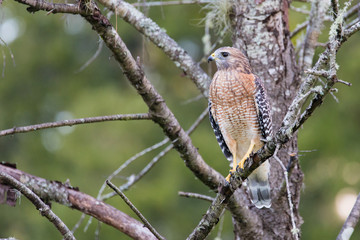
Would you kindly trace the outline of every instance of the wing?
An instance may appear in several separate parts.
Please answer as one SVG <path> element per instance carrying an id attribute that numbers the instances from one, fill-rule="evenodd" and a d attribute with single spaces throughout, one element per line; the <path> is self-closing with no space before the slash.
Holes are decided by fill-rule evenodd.
<path id="1" fill-rule="evenodd" d="M 232 154 L 229 149 L 220 130 L 220 128 L 213 116 L 211 110 L 211 103 L 209 100 L 209 114 L 210 122 L 215 134 L 216 138 L 221 149 L 223 153 L 228 160 L 232 162 L 233 158 Z"/>
<path id="2" fill-rule="evenodd" d="M 265 140 L 267 137 L 271 137 L 273 133 L 272 130 L 272 122 L 270 108 L 269 103 L 267 99 L 266 93 L 259 77 L 255 75 L 255 83 L 256 87 L 255 98 L 257 109 L 258 118 L 262 136 Z"/>

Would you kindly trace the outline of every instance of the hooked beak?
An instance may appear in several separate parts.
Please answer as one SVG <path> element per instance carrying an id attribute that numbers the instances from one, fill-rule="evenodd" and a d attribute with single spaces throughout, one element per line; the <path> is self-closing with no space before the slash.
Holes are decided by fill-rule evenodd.
<path id="1" fill-rule="evenodd" d="M 210 61 L 214 61 L 216 58 L 215 59 L 215 55 L 213 52 L 208 58 L 207 60 L 209 64 Z"/>

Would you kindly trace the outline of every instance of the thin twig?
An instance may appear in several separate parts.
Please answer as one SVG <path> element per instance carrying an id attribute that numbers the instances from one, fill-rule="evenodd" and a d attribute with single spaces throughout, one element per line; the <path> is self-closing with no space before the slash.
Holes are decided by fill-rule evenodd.
<path id="1" fill-rule="evenodd" d="M 306 28 L 308 26 L 309 22 L 308 20 L 306 21 L 305 21 L 302 23 L 297 25 L 295 29 L 290 33 L 290 38 L 292 38 L 302 30 Z"/>
<path id="2" fill-rule="evenodd" d="M 151 160 L 137 175 L 133 175 L 129 177 L 127 182 L 119 187 L 120 190 L 123 191 L 128 189 L 138 181 L 147 173 L 151 170 L 154 165 L 163 157 L 173 148 L 173 144 L 171 144 L 168 146 Z M 190 135 L 207 115 L 208 111 L 207 108 L 206 108 L 195 121 L 192 125 L 186 132 L 186 133 Z M 106 200 L 114 196 L 115 194 L 113 192 L 100 197 L 100 196 L 103 191 L 103 189 L 101 189 L 98 194 L 98 198 L 102 200 Z M 118 174 L 121 170 L 114 174 L 115 172 L 111 175 L 111 178 Z"/>
<path id="3" fill-rule="evenodd" d="M 80 226 L 84 220 L 86 215 L 85 213 L 82 213 L 80 218 L 73 228 L 72 228 L 71 232 L 74 233 Z"/>
<path id="4" fill-rule="evenodd" d="M 280 149 L 280 145 L 278 145 L 275 151 L 273 156 L 274 158 L 280 165 L 283 170 L 286 186 L 288 202 L 289 204 L 291 221 L 293 229 L 292 227 L 291 231 L 294 236 L 296 240 L 300 239 L 299 238 L 298 234 L 300 231 L 296 226 L 294 213 L 293 206 L 289 184 L 288 177 L 288 173 L 287 169 L 277 155 L 278 150 Z"/>
<path id="5" fill-rule="evenodd" d="M 360 216 L 360 194 L 359 194 L 353 207 L 342 228 L 336 240 L 349 240 L 359 220 Z"/>
<path id="6" fill-rule="evenodd" d="M 99 37 L 99 44 L 97 49 L 94 55 L 83 65 L 74 73 L 79 73 L 83 71 L 86 68 L 98 57 L 102 50 L 104 44 L 103 40 Z"/>
<path id="7" fill-rule="evenodd" d="M 50 122 L 32 125 L 19 127 L 13 127 L 13 128 L 0 131 L 0 136 L 4 136 L 19 133 L 24 133 L 38 130 L 43 129 L 60 127 L 77 125 L 84 124 L 92 123 L 109 121 L 130 120 L 150 120 L 151 118 L 150 114 L 146 113 L 139 114 L 119 114 L 115 115 L 103 116 L 84 118 L 68 120 L 64 120 L 55 122 Z"/>
<path id="8" fill-rule="evenodd" d="M 170 139 L 166 138 L 165 139 L 147 148 L 136 154 L 127 160 L 106 179 L 110 180 L 112 179 L 117 175 L 131 163 L 140 157 L 151 151 L 152 151 L 164 145 L 170 141 L 168 140 Z M 102 197 L 101 195 L 105 189 L 106 185 L 106 183 L 104 183 L 101 187 L 98 194 L 97 199 L 105 200 L 115 195 L 114 193 L 109 194 Z M 128 181 L 129 182 L 134 182 L 133 177 L 130 177 Z M 125 189 L 121 189 L 122 191 Z"/>
<path id="9" fill-rule="evenodd" d="M 40 212 L 42 216 L 45 216 L 50 222 L 54 224 L 54 225 L 66 240 L 75 240 L 75 238 L 72 233 L 57 215 L 54 214 L 48 205 L 43 202 L 40 198 L 27 187 L 22 183 L 13 177 L 8 174 L 4 172 L 0 172 L 0 178 L 1 182 L 5 183 L 15 188 L 31 201 Z"/>
<path id="10" fill-rule="evenodd" d="M 143 2 L 139 2 L 133 3 L 131 4 L 135 7 L 149 7 L 160 6 L 179 5 L 199 4 L 206 4 L 212 2 L 211 0 L 181 0 L 177 1 L 159 1 Z"/>
<path id="11" fill-rule="evenodd" d="M 160 235 L 155 229 L 141 213 L 131 202 L 117 187 L 108 180 L 106 180 L 107 185 L 113 189 L 124 201 L 131 209 L 141 220 L 148 229 L 160 240 L 165 240 L 165 238 Z"/>
<path id="12" fill-rule="evenodd" d="M 0 39 L 0 40 L 6 47 L 9 51 L 10 56 L 13 62 L 13 66 L 15 67 L 16 66 L 14 54 L 13 54 L 11 49 L 5 41 L 1 38 Z"/>
<path id="13" fill-rule="evenodd" d="M 350 87 L 351 85 L 352 87 L 352 83 L 344 81 L 344 80 L 337 79 L 337 82 L 340 83 L 344 84 L 345 85 Z"/>
<path id="14" fill-rule="evenodd" d="M 356 14 L 360 11 L 360 2 L 350 8 L 344 15 L 344 19 L 346 20 Z"/>
<path id="15" fill-rule="evenodd" d="M 196 193 L 184 192 L 180 191 L 179 190 L 178 195 L 181 196 L 189 198 L 194 198 L 208 201 L 213 202 L 214 200 L 215 199 L 209 196 Z"/>
<path id="16" fill-rule="evenodd" d="M 294 5 L 290 5 L 290 9 L 296 12 L 301 13 L 307 15 L 311 14 L 310 13 L 310 11 L 306 9 L 302 8 L 298 8 L 293 6 Z"/>
<path id="17" fill-rule="evenodd" d="M 316 44 L 322 29 L 324 20 L 325 20 L 327 10 L 328 10 L 329 6 L 327 1 L 313 1 L 311 5 L 311 9 L 309 17 L 309 21 L 306 34 L 304 41 L 304 47 L 302 59 L 302 62 L 298 62 L 302 70 L 311 68 L 313 62 L 313 58 L 315 53 Z"/>

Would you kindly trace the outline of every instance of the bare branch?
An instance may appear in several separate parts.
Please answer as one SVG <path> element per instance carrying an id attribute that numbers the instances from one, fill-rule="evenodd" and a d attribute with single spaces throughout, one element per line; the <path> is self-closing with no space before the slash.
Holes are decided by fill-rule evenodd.
<path id="1" fill-rule="evenodd" d="M 67 184 L 63 184 L 57 181 L 51 181 L 31 175 L 22 171 L 0 164 L 0 173 L 5 173 L 15 178 L 27 187 L 42 199 L 49 201 L 54 201 L 63 205 L 80 211 L 97 219 L 102 222 L 115 228 L 126 234 L 133 239 L 146 240 L 150 239 L 152 240 L 157 238 L 146 228 L 144 228 L 142 223 L 132 218 L 126 214 L 109 205 L 75 189 Z"/>
<path id="2" fill-rule="evenodd" d="M 0 183 L 6 184 L 11 186 L 18 190 L 34 204 L 37 210 L 39 210 L 41 215 L 47 218 L 50 222 L 54 224 L 54 225 L 65 239 L 68 240 L 75 240 L 75 238 L 72 233 L 68 228 L 57 215 L 54 214 L 48 205 L 43 202 L 39 197 L 26 186 L 22 183 L 10 175 L 5 172 L 1 171 L 0 172 Z"/>
<path id="3" fill-rule="evenodd" d="M 360 11 L 360 2 L 358 3 L 349 9 L 344 15 L 344 19 L 346 20 L 356 14 Z"/>
<path id="4" fill-rule="evenodd" d="M 147 228 L 160 240 L 165 240 L 165 238 L 160 235 L 155 229 L 141 213 L 131 202 L 117 187 L 108 180 L 106 180 L 107 185 L 113 189 L 124 201 L 131 209 L 142 221 Z"/>
<path id="5" fill-rule="evenodd" d="M 297 25 L 295 29 L 291 32 L 290 37 L 292 38 L 296 35 L 302 30 L 306 28 L 309 24 L 309 20 L 307 20 L 302 23 Z M 344 14 L 344 20 L 347 20 L 359 11 L 360 7 L 360 3 L 359 3 L 355 5 Z M 291 6 L 291 9 L 298 12 L 305 14 L 306 14 L 307 11 Z M 327 16 L 325 16 L 324 20 L 327 21 L 332 21 L 333 19 L 331 17 Z M 317 43 L 317 47 L 319 44 L 320 43 Z M 353 20 L 356 21 L 356 20 L 357 19 Z M 349 25 L 352 26 L 352 24 Z M 308 14 L 310 13 L 309 11 Z"/>
<path id="6" fill-rule="evenodd" d="M 214 200 L 215 199 L 209 196 L 204 195 L 196 193 L 184 192 L 181 191 L 177 193 L 179 194 L 177 195 L 189 198 L 194 198 L 208 201 L 213 202 Z"/>
<path id="7" fill-rule="evenodd" d="M 342 44 L 344 42 L 355 33 L 359 31 L 360 29 L 360 21 L 357 22 L 357 23 L 353 25 L 349 28 L 344 30 L 343 38 L 341 40 Z"/>
<path id="8" fill-rule="evenodd" d="M 103 42 L 101 38 L 99 40 L 99 44 L 97 49 L 94 55 L 82 66 L 74 73 L 78 73 L 81 72 L 86 68 L 98 57 L 102 50 L 103 46 Z"/>
<path id="9" fill-rule="evenodd" d="M 292 38 L 302 30 L 306 28 L 308 26 L 309 22 L 308 20 L 306 21 L 305 21 L 302 23 L 297 25 L 295 29 L 291 32 L 290 37 L 291 38 Z"/>
<path id="10" fill-rule="evenodd" d="M 54 122 L 50 122 L 33 125 L 26 126 L 20 127 L 13 127 L 13 128 L 0 131 L 0 136 L 12 135 L 18 133 L 24 133 L 38 130 L 43 129 L 60 127 L 77 125 L 84 124 L 100 122 L 111 121 L 116 121 L 123 120 L 121 121 L 134 120 L 147 120 L 151 119 L 150 114 L 146 113 L 140 114 L 121 114 L 105 116 L 94 117 L 75 119 L 69 120 L 65 120 Z"/>
<path id="11" fill-rule="evenodd" d="M 304 41 L 304 45 L 303 56 L 301 57 L 302 61 L 299 63 L 302 69 L 308 69 L 312 66 L 313 58 L 315 51 L 317 41 L 319 36 L 321 32 L 321 28 L 323 27 L 323 22 L 325 19 L 326 13 L 329 7 L 327 1 L 313 1 L 311 6 L 311 10 L 309 18 L 309 23 L 307 26 L 307 32 Z"/>
<path id="12" fill-rule="evenodd" d="M 80 218 L 73 228 L 72 228 L 71 232 L 74 233 L 80 226 L 84 220 L 86 215 L 87 214 L 82 213 Z"/>
<path id="13" fill-rule="evenodd" d="M 127 182 L 119 187 L 120 190 L 123 191 L 128 189 L 137 182 L 146 174 L 151 170 L 154 165 L 172 149 L 173 149 L 173 144 L 171 144 L 168 146 L 151 160 L 137 175 L 133 175 L 129 177 Z M 207 107 L 195 121 L 191 127 L 185 132 L 190 135 L 196 128 L 205 117 L 208 113 Z M 104 189 L 103 190 L 104 184 L 98 194 L 98 199 L 105 200 L 106 200 L 114 196 L 115 194 L 114 192 L 101 196 L 101 192 L 102 193 Z M 140 152 L 133 157 L 126 161 L 120 168 L 110 175 L 108 179 L 111 179 L 116 175 L 124 168 L 124 164 L 130 160 L 131 159 L 135 160 L 138 156 L 139 156 Z M 151 147 L 146 149 L 141 152 L 143 154 L 146 150 L 146 154 L 150 148 L 154 148 L 157 145 L 162 145 L 166 144 L 169 140 L 168 137 L 161 142 L 156 144 Z"/>
<path id="14" fill-rule="evenodd" d="M 56 14 L 54 13 L 59 13 L 80 14 L 87 14 L 85 10 L 80 9 L 79 4 L 64 4 L 50 3 L 45 1 L 33 0 L 14 0 L 18 2 L 29 6 L 27 9 L 28 12 L 33 13 L 40 10 L 46 11 Z"/>
<path id="15" fill-rule="evenodd" d="M 147 17 L 133 6 L 131 4 L 121 0 L 99 0 L 103 5 L 115 12 L 126 21 L 147 37 L 158 47 L 163 50 L 166 55 L 192 80 L 205 97 L 208 95 L 207 91 L 211 80 L 207 74 L 200 68 L 199 64 L 195 62 L 187 52 L 182 48 L 159 27 L 154 21 Z"/>
<path id="16" fill-rule="evenodd" d="M 301 13 L 307 15 L 311 14 L 310 13 L 310 11 L 306 9 L 302 8 L 298 8 L 293 6 L 294 5 L 290 5 L 290 9 L 296 12 Z"/>
<path id="17" fill-rule="evenodd" d="M 337 240 L 349 240 L 359 220 L 360 216 L 360 194 L 359 194 L 353 207 L 341 230 L 338 236 L 337 235 Z"/>
<path id="18" fill-rule="evenodd" d="M 291 197 L 291 193 L 289 185 L 288 174 L 287 168 L 286 168 L 277 155 L 278 150 L 280 149 L 280 145 L 278 145 L 273 156 L 276 161 L 278 162 L 281 167 L 283 171 L 285 180 L 287 195 L 290 211 L 290 215 L 292 226 L 292 227 L 291 231 L 295 239 L 298 240 L 299 238 L 299 234 L 300 230 L 297 227 L 295 221 L 294 210 L 292 201 Z"/>
<path id="19" fill-rule="evenodd" d="M 153 121 L 161 127 L 166 135 L 172 142 L 175 149 L 179 152 L 185 163 L 195 174 L 198 178 L 213 189 L 216 189 L 217 185 L 223 178 L 221 175 L 205 163 L 195 147 L 194 147 L 190 138 L 182 128 L 173 114 L 167 106 L 164 100 L 146 77 L 138 61 L 135 61 L 125 44 L 110 23 L 100 12 L 101 11 L 95 9 L 94 15 L 90 16 L 84 16 L 87 21 L 92 25 L 94 30 L 103 38 L 104 42 L 113 53 L 115 58 L 119 63 L 123 70 L 125 75 L 141 97 L 148 106 Z M 211 179 L 207 176 L 213 176 Z"/>
<path id="20" fill-rule="evenodd" d="M 11 58 L 13 62 L 13 66 L 15 67 L 16 66 L 15 62 L 15 58 L 13 54 L 11 49 L 5 41 L 0 37 L 0 42 L 2 42 L 2 43 L 8 50 Z M 2 77 L 6 76 L 5 75 L 6 60 L 6 56 L 4 51 L 5 50 L 1 49 L 3 58 L 3 66 Z"/>
<path id="21" fill-rule="evenodd" d="M 148 7 L 161 6 L 177 5 L 181 5 L 200 4 L 206 4 L 211 2 L 211 0 L 181 0 L 177 1 L 158 1 L 142 2 L 138 2 L 131 4 L 135 7 Z"/>

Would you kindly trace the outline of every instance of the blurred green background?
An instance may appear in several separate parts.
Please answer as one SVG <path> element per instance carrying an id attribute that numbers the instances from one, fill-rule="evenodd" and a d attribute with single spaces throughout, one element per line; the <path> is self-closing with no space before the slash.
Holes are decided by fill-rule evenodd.
<path id="1" fill-rule="evenodd" d="M 44 12 L 28 14 L 25 6 L 12 1 L 4 1 L 0 9 L 0 36 L 9 46 L 0 45 L 4 59 L 1 65 L 0 92 L 0 129 L 65 119 L 117 114 L 147 112 L 146 106 L 124 77 L 119 67 L 105 47 L 95 61 L 82 71 L 77 71 L 96 52 L 99 42 L 97 35 L 92 31 L 90 25 L 77 16 L 57 15 L 48 15 Z M 360 121 L 359 69 L 360 49 L 360 34 L 356 33 L 338 52 L 339 78 L 351 82 L 353 87 L 337 84 L 339 104 L 330 96 L 299 132 L 300 160 L 305 176 L 300 208 L 304 223 L 301 230 L 303 239 L 335 239 L 344 221 L 343 217 L 352 205 L 360 189 Z M 89 195 L 96 196 L 107 176 L 133 155 L 163 139 L 162 130 L 150 121 L 111 122 L 44 130 L 0 138 L 0 161 L 16 163 L 18 168 L 28 173 L 48 179 L 63 181 L 70 180 L 71 184 Z M 194 228 L 210 203 L 200 200 L 178 197 L 178 191 L 196 192 L 214 196 L 185 166 L 174 149 L 160 161 L 144 178 L 125 193 L 162 235 L 169 239 L 184 239 Z M 118 18 L 118 32 L 135 56 L 141 56 L 148 77 L 162 95 L 183 127 L 187 129 L 207 106 L 206 99 L 196 100 L 200 93 L 188 78 L 161 52 L 126 23 Z M 197 61 L 203 57 L 203 46 L 201 40 L 205 30 L 199 20 L 207 13 L 199 5 L 152 7 L 147 13 Z M 13 237 L 20 239 L 62 239 L 51 223 L 40 215 L 33 205 L 23 196 L 15 208 L 0 204 L 0 238 Z M 207 117 L 192 135 L 193 142 L 209 165 L 225 175 L 228 171 L 228 166 L 217 144 Z M 112 181 L 119 185 L 126 181 L 126 177 L 139 172 L 162 148 L 139 158 Z M 71 229 L 82 213 L 54 203 L 51 208 Z M 100 239 L 129 239 L 125 235 L 110 227 L 102 225 Z M 93 239 L 97 224 L 94 220 L 88 230 L 83 232 L 88 216 L 75 235 L 79 239 Z M 230 214 L 226 213 L 223 222 L 222 239 L 233 239 Z M 120 198 L 113 198 L 108 203 L 136 218 Z M 291 30 L 306 18 L 302 15 L 291 11 Z M 360 239 L 360 231 L 356 230 L 352 239 Z M 218 226 L 209 238 L 214 239 L 218 233 Z M 321 40 L 327 40 L 327 25 Z M 226 39 L 224 45 L 232 44 Z"/>

